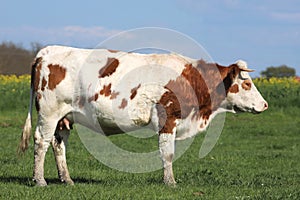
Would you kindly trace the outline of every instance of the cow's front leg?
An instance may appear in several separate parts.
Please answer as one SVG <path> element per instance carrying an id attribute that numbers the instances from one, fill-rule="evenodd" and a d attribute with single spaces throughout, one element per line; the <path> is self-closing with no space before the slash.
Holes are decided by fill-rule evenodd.
<path id="1" fill-rule="evenodd" d="M 45 155 L 47 151 L 55 131 L 55 122 L 54 125 L 43 124 L 39 121 L 37 126 L 36 129 L 34 139 L 34 165 L 33 180 L 36 182 L 37 186 L 46 186 L 47 184 L 44 178 L 44 165 Z"/>
<path id="2" fill-rule="evenodd" d="M 168 185 L 175 185 L 176 183 L 173 175 L 172 162 L 174 154 L 175 148 L 175 134 L 167 133 L 161 133 L 159 136 L 159 148 L 163 164 L 164 172 L 164 183 Z"/>
<path id="3" fill-rule="evenodd" d="M 55 157 L 58 173 L 58 175 L 61 181 L 68 184 L 73 185 L 74 183 L 71 178 L 67 167 L 66 156 L 66 147 L 70 133 L 70 129 L 69 131 L 68 128 L 60 129 L 59 126 L 56 130 L 55 134 L 53 137 L 52 142 L 51 142 Z"/>

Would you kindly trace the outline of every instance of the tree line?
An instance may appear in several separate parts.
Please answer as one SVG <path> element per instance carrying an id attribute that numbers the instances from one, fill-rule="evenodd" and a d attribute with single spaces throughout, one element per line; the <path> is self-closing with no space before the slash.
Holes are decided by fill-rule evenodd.
<path id="1" fill-rule="evenodd" d="M 43 46 L 39 43 L 31 43 L 31 48 L 29 49 L 24 48 L 21 44 L 16 44 L 12 42 L 2 42 L 0 45 L 0 74 L 4 74 L 6 75 L 13 74 L 20 75 L 25 74 L 29 74 L 30 72 L 31 63 L 37 53 Z M 266 78 L 275 77 L 290 77 L 296 75 L 296 70 L 293 68 L 285 65 L 281 65 L 277 67 L 272 66 L 265 69 L 267 70 L 261 72 L 261 76 Z"/>
<path id="2" fill-rule="evenodd" d="M 284 77 L 292 77 L 296 76 L 296 70 L 293 68 L 289 67 L 286 65 L 281 65 L 277 67 L 272 66 L 267 68 L 266 70 L 261 72 L 262 77 L 270 78 L 273 77 L 283 78 Z"/>
<path id="3" fill-rule="evenodd" d="M 0 45 L 0 74 L 8 75 L 11 74 L 21 75 L 24 74 L 28 74 L 30 73 L 31 63 L 33 60 L 36 54 L 42 47 L 42 45 L 38 43 L 31 43 L 31 48 L 29 49 L 24 48 L 21 44 L 16 44 L 12 42 L 2 42 Z"/>

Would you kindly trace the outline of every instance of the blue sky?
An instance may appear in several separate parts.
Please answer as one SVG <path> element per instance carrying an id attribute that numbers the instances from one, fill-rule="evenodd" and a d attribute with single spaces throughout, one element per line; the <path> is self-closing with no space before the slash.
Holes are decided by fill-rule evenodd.
<path id="1" fill-rule="evenodd" d="M 249 67 L 256 69 L 254 76 L 259 76 L 259 72 L 270 66 L 285 64 L 296 69 L 299 76 L 300 72 L 300 1 L 296 0 L 190 0 L 152 0 L 148 1 L 136 0 L 119 1 L 111 0 L 107 1 L 96 0 L 76 1 L 62 0 L 42 1 L 30 0 L 24 1 L 10 0 L 5 1 L 1 0 L 0 25 L 0 41 L 11 41 L 22 44 L 26 47 L 30 47 L 30 42 L 38 42 L 44 45 L 57 44 L 92 48 L 109 37 L 122 31 L 144 27 L 161 27 L 176 30 L 192 38 L 203 46 L 215 62 L 226 65 L 230 64 L 239 59 L 247 60 Z"/>

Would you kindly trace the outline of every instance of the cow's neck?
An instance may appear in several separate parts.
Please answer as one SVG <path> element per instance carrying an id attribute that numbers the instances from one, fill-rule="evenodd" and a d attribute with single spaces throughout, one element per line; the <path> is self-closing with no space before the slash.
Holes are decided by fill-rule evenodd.
<path id="1" fill-rule="evenodd" d="M 178 120 L 177 123 L 178 124 L 177 129 L 176 140 L 182 140 L 195 136 L 195 135 L 204 131 L 207 129 L 210 123 L 218 114 L 226 112 L 233 112 L 233 110 L 227 108 L 226 101 L 224 100 L 217 109 L 213 110 L 211 114 L 208 116 L 202 117 L 195 117 L 195 114 L 198 112 L 192 111 L 187 118 Z"/>

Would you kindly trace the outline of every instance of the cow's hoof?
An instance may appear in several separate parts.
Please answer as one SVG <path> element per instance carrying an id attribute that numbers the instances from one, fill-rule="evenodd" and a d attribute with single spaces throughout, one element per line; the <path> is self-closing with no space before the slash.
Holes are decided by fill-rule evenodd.
<path id="1" fill-rule="evenodd" d="M 172 187 L 176 187 L 176 181 L 173 179 L 170 180 L 169 178 L 168 180 L 164 180 L 164 182 L 167 186 Z"/>
<path id="2" fill-rule="evenodd" d="M 176 188 L 177 186 L 176 181 L 175 183 L 170 183 L 166 185 L 171 188 Z"/>
<path id="3" fill-rule="evenodd" d="M 74 183 L 71 179 L 69 179 L 61 181 L 68 185 L 72 185 L 73 187 Z"/>
<path id="4" fill-rule="evenodd" d="M 36 184 L 35 185 L 39 187 L 42 187 L 47 186 L 47 182 L 44 180 L 38 180 L 40 181 L 34 180 Z"/>

